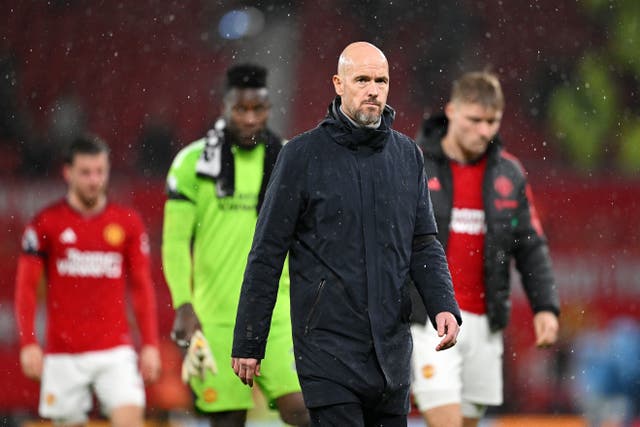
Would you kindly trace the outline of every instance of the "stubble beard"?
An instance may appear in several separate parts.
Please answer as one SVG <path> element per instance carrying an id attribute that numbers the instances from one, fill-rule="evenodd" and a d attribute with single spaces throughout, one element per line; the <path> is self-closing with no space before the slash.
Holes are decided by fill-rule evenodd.
<path id="1" fill-rule="evenodd" d="M 253 133 L 245 136 L 237 135 L 236 140 L 237 144 L 243 148 L 252 148 L 256 146 L 261 139 L 263 132 L 259 131 L 260 132 Z"/>
<path id="2" fill-rule="evenodd" d="M 366 126 L 372 125 L 376 123 L 380 120 L 380 114 L 373 112 L 369 112 L 358 110 L 355 115 L 355 121 L 361 125 Z"/>
<path id="3" fill-rule="evenodd" d="M 86 210 L 90 210 L 94 208 L 99 204 L 102 199 L 106 194 L 106 189 L 104 188 L 92 194 L 83 193 L 77 189 L 75 193 L 77 199 Z"/>

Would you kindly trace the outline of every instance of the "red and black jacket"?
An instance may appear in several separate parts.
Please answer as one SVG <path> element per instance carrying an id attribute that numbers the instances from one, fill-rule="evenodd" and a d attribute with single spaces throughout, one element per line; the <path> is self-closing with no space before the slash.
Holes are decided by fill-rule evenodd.
<path id="1" fill-rule="evenodd" d="M 551 311 L 559 315 L 559 299 L 546 240 L 532 200 L 532 193 L 526 178 L 526 173 L 517 158 L 505 151 L 498 136 L 489 145 L 487 152 L 487 166 L 482 186 L 486 224 L 484 272 L 486 292 L 485 301 L 491 329 L 495 331 L 503 329 L 507 326 L 510 314 L 510 266 L 512 258 L 521 276 L 522 283 L 533 312 Z M 441 141 L 446 133 L 448 121 L 444 115 L 438 115 L 426 120 L 416 141 L 423 151 L 430 194 L 439 231 L 437 237 L 446 250 L 448 241 L 453 197 L 451 163 L 442 150 Z M 426 320 L 426 311 L 419 298 L 413 298 L 412 322 L 424 324 Z"/>

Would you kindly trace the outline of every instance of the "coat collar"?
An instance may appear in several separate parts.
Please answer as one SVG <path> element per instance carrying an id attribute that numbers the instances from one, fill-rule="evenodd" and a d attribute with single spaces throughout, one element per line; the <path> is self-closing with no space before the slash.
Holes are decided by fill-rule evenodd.
<path id="1" fill-rule="evenodd" d="M 383 111 L 381 123 L 377 129 L 363 128 L 355 127 L 344 115 L 340 110 L 341 100 L 340 96 L 338 96 L 329 104 L 327 115 L 319 125 L 327 130 L 333 139 L 339 144 L 356 151 L 360 146 L 367 146 L 375 150 L 381 150 L 385 146 L 395 116 L 395 112 L 392 107 L 386 105 Z"/>

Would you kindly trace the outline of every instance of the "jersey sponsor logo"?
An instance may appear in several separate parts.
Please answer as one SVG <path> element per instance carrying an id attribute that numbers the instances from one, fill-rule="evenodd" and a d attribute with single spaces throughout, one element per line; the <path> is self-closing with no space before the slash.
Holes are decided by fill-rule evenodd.
<path id="1" fill-rule="evenodd" d="M 37 233 L 33 227 L 27 227 L 24 232 L 22 238 L 21 246 L 23 251 L 27 253 L 34 253 L 38 252 L 40 248 L 40 244 L 39 239 Z"/>
<path id="2" fill-rule="evenodd" d="M 438 177 L 432 177 L 434 178 L 430 178 L 427 183 L 428 185 L 428 189 L 431 191 L 440 191 L 442 187 Z"/>
<path id="3" fill-rule="evenodd" d="M 66 244 L 73 244 L 77 242 L 77 238 L 76 234 L 72 229 L 68 227 L 60 234 L 59 239 L 61 243 Z"/>
<path id="4" fill-rule="evenodd" d="M 255 211 L 257 206 L 258 198 L 257 194 L 250 194 L 238 193 L 230 197 L 219 198 L 218 203 L 219 209 L 223 211 Z"/>
<path id="5" fill-rule="evenodd" d="M 507 199 L 498 199 L 494 200 L 494 206 L 495 206 L 497 210 L 510 209 L 514 209 L 518 207 L 518 202 L 517 200 Z"/>
<path id="6" fill-rule="evenodd" d="M 512 193 L 514 186 L 511 180 L 503 175 L 500 175 L 495 179 L 494 184 L 494 189 L 504 198 L 508 197 Z"/>
<path id="7" fill-rule="evenodd" d="M 92 251 L 83 251 L 73 248 L 66 249 L 66 258 L 61 258 L 56 260 L 56 267 L 60 276 L 100 278 L 108 278 L 113 279 L 122 277 L 122 270 L 123 258 L 121 254 L 116 252 Z"/>
<path id="8" fill-rule="evenodd" d="M 113 223 L 106 226 L 103 231 L 103 236 L 106 242 L 112 246 L 119 246 L 124 241 L 125 237 L 125 232 L 122 226 L 115 223 Z"/>
<path id="9" fill-rule="evenodd" d="M 485 214 L 483 210 L 479 209 L 457 208 L 452 208 L 452 216 L 450 226 L 452 232 L 463 234 L 478 235 L 486 233 Z"/>

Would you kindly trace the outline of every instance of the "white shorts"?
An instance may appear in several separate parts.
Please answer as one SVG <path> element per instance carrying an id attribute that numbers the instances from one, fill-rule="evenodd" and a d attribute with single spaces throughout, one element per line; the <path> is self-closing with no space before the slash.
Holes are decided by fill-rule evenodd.
<path id="1" fill-rule="evenodd" d="M 502 331 L 491 333 L 487 316 L 461 311 L 463 322 L 455 346 L 447 350 L 436 352 L 435 348 L 442 338 L 437 336 L 437 332 L 429 322 L 426 326 L 412 325 L 411 329 L 414 345 L 412 357 L 412 391 L 415 403 L 422 412 L 442 405 L 460 403 L 463 408 L 472 408 L 478 405 L 501 405 L 503 400 L 502 356 L 503 352 L 503 340 Z M 477 413 L 464 413 L 465 416 L 477 417 Z"/>
<path id="2" fill-rule="evenodd" d="M 92 388 L 95 393 L 105 415 L 109 416 L 114 408 L 131 405 L 145 407 L 145 394 L 144 385 L 138 370 L 136 353 L 130 346 L 121 346 L 110 349 L 73 354 L 45 354 L 39 406 L 39 414 L 56 422 L 68 424 L 80 424 L 85 422 L 92 405 Z"/>

